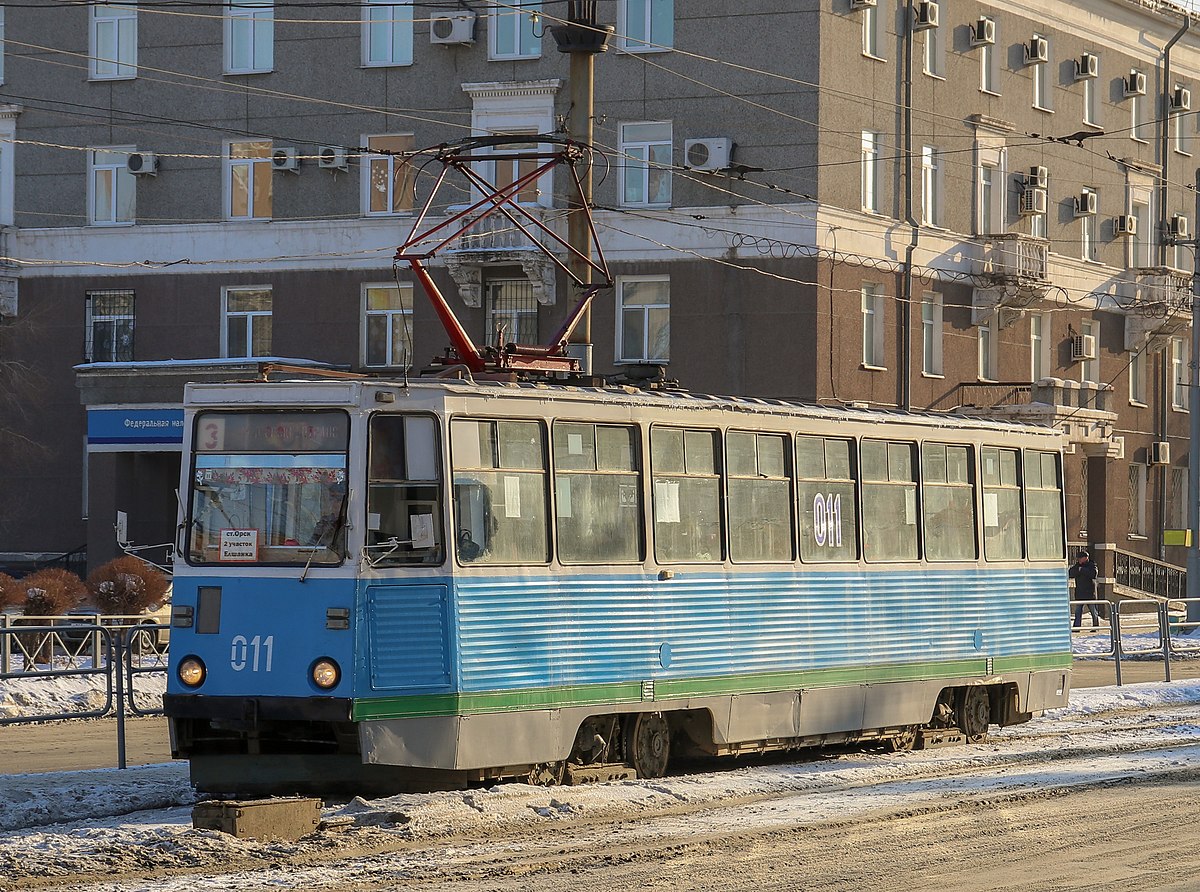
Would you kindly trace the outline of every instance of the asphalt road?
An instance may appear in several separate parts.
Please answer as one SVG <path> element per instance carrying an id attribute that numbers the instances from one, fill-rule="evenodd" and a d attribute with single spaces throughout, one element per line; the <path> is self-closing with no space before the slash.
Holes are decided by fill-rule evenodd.
<path id="1" fill-rule="evenodd" d="M 0 725 L 0 774 L 16 774 L 119 767 L 116 719 L 94 719 L 27 725 Z M 171 758 L 166 720 L 160 717 L 128 718 L 126 726 L 126 762 L 128 766 L 166 762 Z M 1095 659 L 1076 661 L 1073 673 L 1073 687 L 1082 688 L 1115 684 L 1115 667 L 1112 662 Z M 1124 684 L 1165 681 L 1163 663 L 1140 660 L 1122 663 L 1122 680 Z M 1200 679 L 1200 658 L 1171 663 L 1172 680 Z"/>

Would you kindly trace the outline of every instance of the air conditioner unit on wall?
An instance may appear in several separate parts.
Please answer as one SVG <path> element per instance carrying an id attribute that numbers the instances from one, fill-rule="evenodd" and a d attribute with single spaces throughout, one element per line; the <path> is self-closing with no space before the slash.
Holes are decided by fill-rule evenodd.
<path id="1" fill-rule="evenodd" d="M 318 168 L 323 169 L 344 171 L 348 169 L 347 150 L 339 146 L 320 146 L 318 153 Z"/>
<path id="2" fill-rule="evenodd" d="M 431 17 L 430 40 L 431 44 L 448 45 L 474 44 L 474 34 L 476 14 L 470 11 L 461 11 L 450 13 L 436 13 Z"/>
<path id="3" fill-rule="evenodd" d="M 131 153 L 127 158 L 126 167 L 129 173 L 139 175 L 157 175 L 159 162 L 157 154 L 150 152 L 141 152 L 139 153 Z"/>
<path id="4" fill-rule="evenodd" d="M 725 137 L 710 137 L 684 140 L 684 166 L 689 169 L 699 171 L 718 171 L 727 169 L 730 165 L 733 148 L 732 139 Z"/>
<path id="5" fill-rule="evenodd" d="M 1048 198 L 1046 189 L 1033 186 L 1028 186 L 1021 191 L 1019 212 L 1023 216 L 1033 216 L 1046 213 L 1048 208 Z"/>
<path id="6" fill-rule="evenodd" d="M 1077 334 L 1072 336 L 1071 341 L 1071 355 L 1072 361 L 1087 361 L 1094 360 L 1098 357 L 1096 338 L 1094 335 Z"/>
<path id="7" fill-rule="evenodd" d="M 935 0 L 920 0 L 913 8 L 913 19 L 912 30 L 917 31 L 939 27 L 939 6 Z"/>
<path id="8" fill-rule="evenodd" d="M 1042 37 L 1033 37 L 1025 47 L 1025 60 L 1026 64 L 1032 64 L 1048 62 L 1049 58 L 1048 41 Z"/>
<path id="9" fill-rule="evenodd" d="M 850 0 L 849 6 L 852 11 L 860 10 L 866 8 L 874 8 L 877 4 L 877 0 Z"/>
<path id="10" fill-rule="evenodd" d="M 991 45 L 995 44 L 996 38 L 996 24 L 993 19 L 982 17 L 972 26 L 971 37 L 971 45 L 974 47 L 985 45 Z"/>
<path id="11" fill-rule="evenodd" d="M 1048 169 L 1043 166 L 1030 167 L 1025 183 L 1027 187 L 1034 187 L 1042 189 L 1046 189 L 1048 185 Z"/>
<path id="12" fill-rule="evenodd" d="M 1124 96 L 1126 97 L 1146 95 L 1147 90 L 1147 78 L 1145 73 L 1138 71 L 1132 71 L 1124 83 Z"/>
<path id="13" fill-rule="evenodd" d="M 1156 441 L 1151 443 L 1147 451 L 1147 463 L 1150 465 L 1169 465 L 1171 460 L 1170 457 L 1170 444 L 1166 441 Z"/>
<path id="14" fill-rule="evenodd" d="M 1170 96 L 1169 111 L 1174 112 L 1179 112 L 1190 111 L 1191 105 L 1191 96 L 1190 89 L 1183 87 L 1177 87 Z"/>
<path id="15" fill-rule="evenodd" d="M 1098 77 L 1098 57 L 1090 53 L 1084 53 L 1076 62 L 1075 80 L 1088 79 L 1092 79 Z"/>
<path id="16" fill-rule="evenodd" d="M 1098 211 L 1098 198 L 1097 193 L 1089 191 L 1085 191 L 1075 198 L 1075 217 L 1095 215 Z"/>
<path id="17" fill-rule="evenodd" d="M 272 169 L 280 171 L 298 172 L 300 164 L 300 160 L 297 151 L 294 147 L 283 147 L 274 149 L 271 159 Z"/>
<path id="18" fill-rule="evenodd" d="M 1190 237 L 1190 225 L 1188 217 L 1181 214 L 1175 214 L 1170 221 L 1170 234 L 1176 238 L 1181 239 L 1186 239 Z"/>
<path id="19" fill-rule="evenodd" d="M 1137 218 L 1132 215 L 1122 215 L 1114 218 L 1113 223 L 1114 236 L 1121 237 L 1127 237 L 1136 235 L 1137 231 Z"/>

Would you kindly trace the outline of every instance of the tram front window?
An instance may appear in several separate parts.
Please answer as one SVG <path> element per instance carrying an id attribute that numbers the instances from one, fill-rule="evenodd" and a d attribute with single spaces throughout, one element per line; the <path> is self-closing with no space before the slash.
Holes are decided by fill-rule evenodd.
<path id="1" fill-rule="evenodd" d="M 190 504 L 189 560 L 194 563 L 231 564 L 338 564 L 345 559 L 348 425 L 347 415 L 339 412 L 221 412 L 197 416 Z"/>

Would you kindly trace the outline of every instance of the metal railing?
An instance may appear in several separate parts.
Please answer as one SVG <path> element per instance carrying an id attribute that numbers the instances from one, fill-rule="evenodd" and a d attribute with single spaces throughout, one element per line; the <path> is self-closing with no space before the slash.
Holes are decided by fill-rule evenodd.
<path id="1" fill-rule="evenodd" d="M 1186 570 L 1180 567 L 1120 550 L 1114 550 L 1114 578 L 1116 584 L 1161 598 L 1178 599 L 1186 596 Z"/>
<path id="2" fill-rule="evenodd" d="M 1075 659 L 1110 659 L 1114 660 L 1116 685 L 1122 685 L 1122 662 L 1128 659 L 1151 659 L 1163 661 L 1164 681 L 1171 681 L 1171 659 L 1200 657 L 1200 622 L 1187 621 L 1188 605 L 1200 604 L 1200 599 L 1172 598 L 1159 601 L 1136 599 L 1112 601 L 1091 599 L 1070 601 L 1070 608 L 1073 614 L 1073 652 L 1081 639 L 1104 635 L 1108 641 L 1104 648 L 1074 654 Z M 1095 622 L 1087 621 L 1094 616 Z"/>

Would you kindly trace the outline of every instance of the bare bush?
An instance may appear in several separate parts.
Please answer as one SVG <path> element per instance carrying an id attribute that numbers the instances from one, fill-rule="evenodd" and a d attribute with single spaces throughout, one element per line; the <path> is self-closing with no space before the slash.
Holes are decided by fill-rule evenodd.
<path id="1" fill-rule="evenodd" d="M 103 614 L 118 615 L 135 615 L 162 603 L 170 583 L 167 576 L 135 557 L 126 555 L 113 560 L 98 568 L 89 575 L 87 584 L 91 601 Z"/>
<path id="2" fill-rule="evenodd" d="M 26 616 L 56 616 L 63 615 L 79 605 L 87 595 L 87 589 L 83 581 L 73 573 L 63 569 L 50 568 L 38 571 L 17 581 L 18 589 L 23 591 L 24 599 L 23 609 Z"/>
<path id="3" fill-rule="evenodd" d="M 17 580 L 8 574 L 0 573 L 0 610 L 20 605 L 24 599 L 25 595 Z"/>

